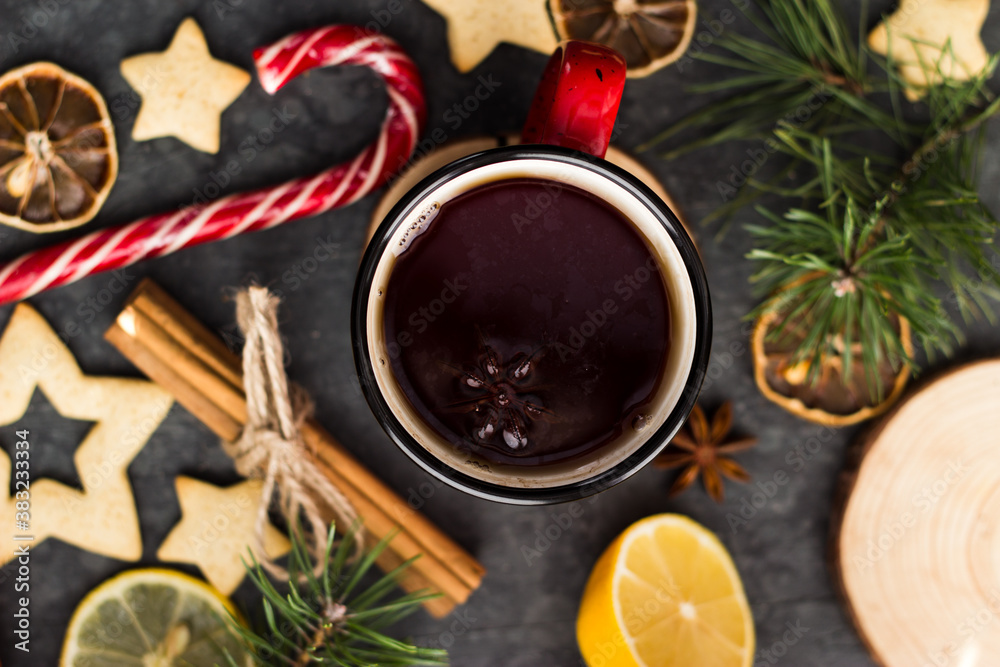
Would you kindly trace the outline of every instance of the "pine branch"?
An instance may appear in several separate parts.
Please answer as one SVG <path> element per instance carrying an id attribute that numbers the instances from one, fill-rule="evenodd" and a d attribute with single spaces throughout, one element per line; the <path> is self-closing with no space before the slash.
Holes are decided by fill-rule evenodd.
<path id="1" fill-rule="evenodd" d="M 691 57 L 747 73 L 717 82 L 692 86 L 690 91 L 698 93 L 730 91 L 732 96 L 708 106 L 674 124 L 640 146 L 640 151 L 661 147 L 672 137 L 694 130 L 708 131 L 708 135 L 662 153 L 666 159 L 673 159 L 693 150 L 734 140 L 766 140 L 780 124 L 792 124 L 803 129 L 820 130 L 832 122 L 843 123 L 846 118 L 875 125 L 898 142 L 904 142 L 910 128 L 895 115 L 885 111 L 868 99 L 871 94 L 889 90 L 889 82 L 868 75 L 869 55 L 863 47 L 856 45 L 844 18 L 832 0 L 756 0 L 757 11 L 743 11 L 766 39 L 760 40 L 729 32 L 720 36 L 714 44 L 727 55 L 710 52 L 696 53 Z"/>
<path id="2" fill-rule="evenodd" d="M 783 309 L 786 323 L 808 326 L 792 356 L 794 362 L 804 361 L 817 370 L 822 357 L 840 356 L 849 381 L 852 339 L 860 342 L 869 383 L 877 399 L 884 390 L 873 365 L 885 361 L 894 367 L 910 361 L 898 338 L 899 318 L 908 320 L 915 336 L 926 351 L 950 353 L 962 334 L 934 293 L 934 283 L 944 282 L 963 317 L 993 316 L 988 299 L 1000 299 L 1000 258 L 994 245 L 1000 226 L 976 195 L 975 176 L 983 123 L 1000 110 L 1000 104 L 969 92 L 981 91 L 986 73 L 940 98 L 930 99 L 931 115 L 925 136 L 892 178 L 874 168 L 871 159 L 836 155 L 830 140 L 796 127 L 775 132 L 786 152 L 815 170 L 815 189 L 803 198 L 816 202 L 817 211 L 792 208 L 781 217 L 761 208 L 760 212 L 772 224 L 749 226 L 760 246 L 747 255 L 762 263 L 754 278 L 770 296 L 754 314 Z M 789 334 L 780 321 L 771 336 L 787 338 Z M 784 286 L 802 284 L 801 289 L 774 292 Z M 967 100 L 968 107 L 955 107 L 955 98 Z M 806 315 L 805 305 L 819 313 Z"/>
<path id="3" fill-rule="evenodd" d="M 995 245 L 1000 224 L 978 198 L 976 174 L 982 151 L 984 124 L 1000 111 L 1000 102 L 985 85 L 997 64 L 996 57 L 984 71 L 963 82 L 949 78 L 945 65 L 955 59 L 950 42 L 939 46 L 939 57 L 922 63 L 934 85 L 919 91 L 926 95 L 927 117 L 915 121 L 904 117 L 899 93 L 910 85 L 899 76 L 891 59 L 879 60 L 865 50 L 865 24 L 859 24 L 856 39 L 831 0 L 757 0 L 757 10 L 746 13 L 764 38 L 725 33 L 717 41 L 718 51 L 693 56 L 734 71 L 731 78 L 694 88 L 706 92 L 728 91 L 732 94 L 677 122 L 641 147 L 662 147 L 674 137 L 700 129 L 705 135 L 664 153 L 668 159 L 702 147 L 735 140 L 758 140 L 779 157 L 771 177 L 748 177 L 734 198 L 709 218 L 727 217 L 765 194 L 795 201 L 782 215 L 757 207 L 762 222 L 748 225 L 757 246 L 747 254 L 758 266 L 753 279 L 766 300 L 751 316 L 773 311 L 780 314 L 769 336 L 792 350 L 790 363 L 807 363 L 815 381 L 824 361 L 838 358 L 848 383 L 855 354 L 859 354 L 874 399 L 883 396 L 879 368 L 913 363 L 899 337 L 902 318 L 909 322 L 914 336 L 928 353 L 950 352 L 963 335 L 946 306 L 951 305 L 965 318 L 992 317 L 992 299 L 1000 299 L 1000 258 Z M 900 154 L 887 156 L 870 151 L 872 136 L 882 136 L 897 146 Z M 942 283 L 950 292 L 946 300 L 937 299 L 934 292 Z M 890 111 L 873 101 L 888 98 Z M 875 61 L 877 75 L 869 72 L 869 61 Z"/>
<path id="4" fill-rule="evenodd" d="M 420 608 L 421 603 L 438 596 L 430 593 L 413 593 L 386 600 L 394 589 L 398 577 L 414 560 L 407 561 L 372 584 L 363 586 L 375 562 L 393 537 L 388 536 L 356 559 L 351 560 L 356 534 L 352 529 L 335 546 L 331 527 L 319 577 L 314 574 L 315 567 L 301 534 L 295 529 L 289 535 L 292 546 L 288 564 L 289 580 L 286 594 L 279 592 L 251 553 L 247 568 L 249 576 L 263 596 L 261 607 L 263 619 L 254 630 L 233 621 L 234 626 L 252 652 L 258 664 L 298 667 L 319 663 L 345 666 L 398 665 L 442 666 L 447 664 L 447 652 L 440 650 L 418 647 L 383 634 L 381 630 Z M 230 667 L 241 667 L 230 657 Z"/>

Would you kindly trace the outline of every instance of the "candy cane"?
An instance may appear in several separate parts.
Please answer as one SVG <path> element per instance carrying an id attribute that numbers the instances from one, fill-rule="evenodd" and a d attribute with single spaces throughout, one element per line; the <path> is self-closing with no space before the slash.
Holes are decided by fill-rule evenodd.
<path id="1" fill-rule="evenodd" d="M 378 139 L 354 159 L 310 177 L 297 179 L 274 187 L 231 195 L 208 203 L 148 217 L 121 227 L 103 229 L 78 239 L 42 248 L 0 266 L 0 303 L 16 301 L 51 288 L 71 283 L 94 273 L 122 268 L 145 259 L 160 257 L 187 247 L 272 227 L 352 203 L 386 182 L 409 158 L 422 131 L 426 115 L 422 81 L 413 62 L 394 41 L 382 35 L 368 35 L 351 25 L 338 25 L 296 33 L 253 53 L 261 86 L 272 94 L 300 73 L 316 67 L 336 65 L 365 65 L 383 77 L 389 96 L 389 106 Z"/>

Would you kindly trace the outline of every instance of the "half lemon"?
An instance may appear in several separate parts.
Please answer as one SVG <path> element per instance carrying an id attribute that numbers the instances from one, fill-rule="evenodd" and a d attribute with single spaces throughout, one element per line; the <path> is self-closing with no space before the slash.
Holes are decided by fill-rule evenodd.
<path id="1" fill-rule="evenodd" d="M 608 547 L 596 564 L 587 583 L 577 620 L 577 640 L 588 667 L 749 667 L 752 663 L 755 641 L 753 620 L 738 572 L 724 546 L 710 531 L 688 518 L 673 513 L 651 516 L 632 525 Z"/>

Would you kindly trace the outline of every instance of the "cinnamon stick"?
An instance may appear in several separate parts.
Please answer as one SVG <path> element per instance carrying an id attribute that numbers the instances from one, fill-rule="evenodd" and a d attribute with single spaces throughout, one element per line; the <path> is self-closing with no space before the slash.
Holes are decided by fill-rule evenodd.
<path id="1" fill-rule="evenodd" d="M 150 378 L 172 393 L 177 400 L 223 440 L 236 441 L 246 421 L 246 404 L 242 381 L 241 361 L 223 342 L 148 278 L 136 288 L 105 337 Z M 475 559 L 370 472 L 313 419 L 304 424 L 303 438 L 315 455 L 315 461 L 326 476 L 349 499 L 364 522 L 366 537 L 372 542 L 398 531 L 376 563 L 387 572 L 414 556 L 421 555 L 400 577 L 400 585 L 407 591 L 430 589 L 443 595 L 424 604 L 434 617 L 442 617 L 460 604 L 478 587 L 485 570 Z"/>

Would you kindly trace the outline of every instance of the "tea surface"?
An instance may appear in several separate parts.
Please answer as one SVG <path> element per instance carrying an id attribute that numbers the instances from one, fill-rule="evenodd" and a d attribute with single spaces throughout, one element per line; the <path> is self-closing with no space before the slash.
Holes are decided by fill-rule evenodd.
<path id="1" fill-rule="evenodd" d="M 399 257 L 386 287 L 384 321 L 391 368 L 401 388 L 423 420 L 451 443 L 497 463 L 539 466 L 577 457 L 613 442 L 641 416 L 654 395 L 669 347 L 669 306 L 661 272 L 645 240 L 621 213 L 601 199 L 573 186 L 542 179 L 521 178 L 487 183 L 442 204 L 430 224 Z"/>

